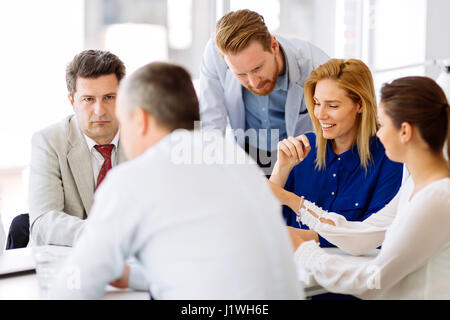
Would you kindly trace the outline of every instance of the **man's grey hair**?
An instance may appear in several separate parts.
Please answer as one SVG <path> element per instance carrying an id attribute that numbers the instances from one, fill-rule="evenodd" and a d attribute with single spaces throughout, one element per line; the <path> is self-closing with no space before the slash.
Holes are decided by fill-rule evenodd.
<path id="1" fill-rule="evenodd" d="M 154 117 L 159 124 L 172 131 L 181 128 L 190 130 L 194 130 L 194 122 L 200 120 L 199 109 L 199 104 L 191 78 L 190 74 L 182 67 L 174 64 L 159 62 L 154 62 L 141 67 L 124 80 L 120 90 L 126 93 L 127 104 L 130 112 L 132 112 L 137 108 L 141 108 Z"/>

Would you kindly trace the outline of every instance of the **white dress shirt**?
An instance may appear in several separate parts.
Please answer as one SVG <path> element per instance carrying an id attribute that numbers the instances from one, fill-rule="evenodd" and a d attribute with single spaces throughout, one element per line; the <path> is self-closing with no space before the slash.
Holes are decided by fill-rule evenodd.
<path id="1" fill-rule="evenodd" d="M 450 178 L 441 179 L 430 184 L 420 190 L 410 199 L 414 189 L 414 182 L 411 176 L 392 201 L 383 209 L 361 222 L 348 222 L 343 216 L 333 213 L 324 213 L 322 217 L 334 221 L 337 226 L 321 223 L 303 209 L 300 214 L 302 223 L 305 223 L 329 241 L 348 252 L 359 255 L 382 245 L 382 249 L 376 258 L 367 262 L 354 263 L 342 256 L 328 254 L 313 241 L 304 242 L 296 251 L 295 256 L 297 266 L 311 272 L 320 285 L 333 292 L 351 294 L 367 299 L 450 299 Z"/>
<path id="2" fill-rule="evenodd" d="M 292 247 L 282 217 L 280 204 L 272 194 L 266 179 L 254 162 L 235 143 L 225 140 L 219 132 L 209 143 L 203 143 L 202 132 L 176 130 L 135 159 L 119 165 L 111 170 L 96 193 L 92 211 L 83 233 L 63 267 L 52 293 L 55 298 L 88 299 L 102 297 L 105 285 L 121 276 L 125 260 L 134 256 L 142 267 L 152 296 L 157 299 L 296 299 L 303 298 L 303 290 L 296 276 Z M 136 275 L 131 271 L 131 282 L 135 282 Z"/>
<path id="3" fill-rule="evenodd" d="M 105 160 L 101 154 L 95 147 L 98 143 L 83 133 L 85 139 L 89 149 L 91 157 L 93 171 L 95 183 L 95 186 L 97 186 L 97 179 L 102 166 Z M 111 163 L 112 167 L 117 164 L 116 157 L 119 139 L 120 133 L 119 135 L 120 130 L 118 130 L 115 136 L 111 142 L 114 146 L 111 153 Z"/>

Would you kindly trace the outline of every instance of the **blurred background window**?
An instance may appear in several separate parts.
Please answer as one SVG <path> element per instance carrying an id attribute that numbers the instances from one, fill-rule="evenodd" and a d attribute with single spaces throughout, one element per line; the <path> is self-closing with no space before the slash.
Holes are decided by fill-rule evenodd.
<path id="1" fill-rule="evenodd" d="M 34 132 L 60 120 L 72 112 L 65 83 L 65 66 L 82 49 L 106 49 L 116 54 L 124 61 L 128 73 L 151 61 L 168 61 L 188 68 L 197 86 L 202 55 L 207 41 L 213 36 L 217 20 L 227 12 L 246 8 L 262 13 L 271 33 L 308 40 L 323 50 L 331 57 L 361 59 L 372 69 L 377 95 L 382 83 L 404 75 L 426 75 L 436 79 L 441 71 L 434 62 L 450 58 L 450 42 L 447 38 L 450 31 L 450 19 L 446 16 L 450 10 L 450 1 L 445 0 L 197 0 L 1 0 L 0 5 L 0 30 L 2 73 L 0 80 L 1 103 L 0 108 L 0 207 L 6 229 L 14 216 L 27 211 L 27 170 L 30 154 L 30 139 Z"/>

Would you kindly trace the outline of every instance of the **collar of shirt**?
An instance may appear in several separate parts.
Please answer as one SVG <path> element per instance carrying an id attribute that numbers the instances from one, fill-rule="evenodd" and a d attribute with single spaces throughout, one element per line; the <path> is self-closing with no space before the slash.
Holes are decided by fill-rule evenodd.
<path id="1" fill-rule="evenodd" d="M 161 149 L 171 148 L 175 144 L 180 147 L 180 153 L 186 150 L 190 150 L 191 144 L 194 142 L 191 135 L 193 132 L 197 133 L 196 131 L 192 131 L 185 129 L 176 129 L 168 134 L 164 136 L 157 142 L 153 145 L 145 150 L 141 155 L 142 157 L 146 157 L 150 155 L 155 153 L 162 152 Z"/>
<path id="2" fill-rule="evenodd" d="M 356 170 L 357 166 L 360 166 L 361 161 L 359 155 L 357 145 L 353 145 L 350 149 L 339 155 L 335 154 L 331 147 L 331 141 L 327 141 L 326 164 L 327 167 L 330 167 L 333 163 L 333 162 L 337 161 L 341 162 L 341 166 L 345 169 L 349 171 Z"/>
<path id="3" fill-rule="evenodd" d="M 94 146 L 99 144 L 85 134 L 83 132 L 83 136 L 85 137 L 86 142 L 88 146 L 89 151 L 92 152 L 94 148 L 94 150 L 95 150 Z M 112 150 L 117 150 L 120 133 L 120 129 L 119 128 L 115 136 L 111 142 L 109 143 L 114 145 L 114 149 Z"/>
<path id="4" fill-rule="evenodd" d="M 98 144 L 92 139 L 83 133 L 90 153 L 92 167 L 94 178 L 95 185 L 97 185 L 97 181 L 98 175 L 104 162 L 104 157 L 93 147 Z M 120 128 L 111 142 L 114 146 L 111 155 L 111 162 L 112 166 L 115 166 L 117 162 L 116 151 L 117 153 L 118 144 L 120 133 Z"/>

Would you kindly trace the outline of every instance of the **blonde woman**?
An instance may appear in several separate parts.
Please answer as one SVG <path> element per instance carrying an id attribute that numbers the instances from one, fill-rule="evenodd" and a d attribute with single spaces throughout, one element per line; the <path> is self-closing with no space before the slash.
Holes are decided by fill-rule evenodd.
<path id="1" fill-rule="evenodd" d="M 381 99 L 378 115 L 380 126 L 377 134 L 384 146 L 388 157 L 394 161 L 403 162 L 407 167 L 411 174 L 394 199 L 379 212 L 362 222 L 350 222 L 338 214 L 324 211 L 307 201 L 301 201 L 299 215 L 302 221 L 326 237 L 331 238 L 338 244 L 357 251 L 373 249 L 382 244 L 381 252 L 372 260 L 358 263 L 350 262 L 343 257 L 327 254 L 313 241 L 305 241 L 296 232 L 290 232 L 295 249 L 296 262 L 302 267 L 312 272 L 319 283 L 330 291 L 350 294 L 367 299 L 450 299 L 450 166 L 448 161 L 450 154 L 450 107 L 443 91 L 432 79 L 424 77 L 405 77 L 384 85 L 381 91 Z M 442 151 L 447 142 L 446 160 Z"/>
<path id="2" fill-rule="evenodd" d="M 376 100 L 371 72 L 362 61 L 354 59 L 332 59 L 313 70 L 305 84 L 305 101 L 316 132 L 282 140 L 278 145 L 278 159 L 270 179 L 273 191 L 280 201 L 286 205 L 282 210 L 287 225 L 295 228 L 308 229 L 306 225 L 297 221 L 297 211 L 302 197 L 329 211 L 341 214 L 347 221 L 362 221 L 381 209 L 395 196 L 401 184 L 402 176 L 402 165 L 391 161 L 386 157 L 384 148 L 376 136 L 377 127 L 376 112 Z M 304 240 L 317 240 L 322 247 L 335 246 L 313 230 L 305 230 L 291 229 L 291 232 L 298 232 Z"/>

